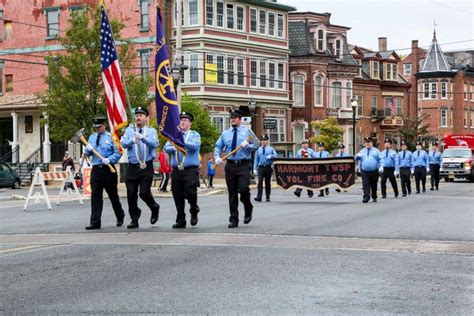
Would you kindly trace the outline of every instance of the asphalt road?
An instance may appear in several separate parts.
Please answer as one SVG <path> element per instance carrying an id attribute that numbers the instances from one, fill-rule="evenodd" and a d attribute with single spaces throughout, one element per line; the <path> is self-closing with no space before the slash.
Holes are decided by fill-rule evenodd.
<path id="1" fill-rule="evenodd" d="M 175 216 L 172 198 L 160 198 L 161 210 L 159 223 L 153 226 L 149 223 L 149 213 L 144 205 L 139 230 L 131 232 L 114 226 L 115 219 L 109 202 L 105 203 L 101 231 L 86 232 L 83 227 L 88 224 L 90 201 L 81 206 L 75 201 L 65 202 L 48 212 L 43 205 L 35 205 L 27 212 L 22 211 L 23 201 L 1 200 L 12 192 L 0 189 L 0 314 L 77 314 L 86 313 L 109 314 L 300 314 L 423 314 L 468 315 L 473 311 L 474 197 L 474 183 L 455 182 L 441 185 L 441 190 L 395 199 L 392 194 L 376 203 L 362 204 L 360 186 L 340 194 L 331 190 L 330 196 L 322 198 L 294 197 L 291 192 L 274 190 L 271 203 L 255 203 L 253 222 L 233 230 L 227 228 L 228 211 L 226 194 L 200 197 L 201 214 L 198 226 L 177 232 L 171 229 Z"/>

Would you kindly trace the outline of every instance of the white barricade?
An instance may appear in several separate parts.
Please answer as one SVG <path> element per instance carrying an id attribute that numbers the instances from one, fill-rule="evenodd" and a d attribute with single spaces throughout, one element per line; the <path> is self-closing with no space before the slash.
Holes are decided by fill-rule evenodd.
<path id="1" fill-rule="evenodd" d="M 70 166 L 68 166 L 66 171 L 54 172 L 41 172 L 40 167 L 36 168 L 35 172 L 28 194 L 23 210 L 26 210 L 31 199 L 35 199 L 35 203 L 39 203 L 39 199 L 45 199 L 48 209 L 51 210 L 52 208 L 51 204 L 46 187 L 45 181 L 61 181 L 61 187 L 59 193 L 58 199 L 55 205 L 59 205 L 64 189 L 66 183 L 72 183 L 75 192 L 78 198 L 80 204 L 84 204 L 80 193 L 78 189 L 73 175 Z M 35 185 L 41 185 L 43 196 L 39 192 L 33 193 Z M 68 196 L 70 192 L 68 188 Z"/>

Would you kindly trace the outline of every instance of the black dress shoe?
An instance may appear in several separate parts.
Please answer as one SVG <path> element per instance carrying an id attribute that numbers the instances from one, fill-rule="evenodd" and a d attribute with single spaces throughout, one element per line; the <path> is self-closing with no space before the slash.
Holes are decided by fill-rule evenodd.
<path id="1" fill-rule="evenodd" d="M 258 197 L 254 198 L 254 200 L 258 202 L 262 202 L 262 199 L 260 198 L 256 198 Z"/>
<path id="2" fill-rule="evenodd" d="M 175 222 L 177 223 L 173 224 L 172 228 L 175 229 L 182 229 L 186 228 L 186 222 Z M 196 223 L 197 225 L 197 222 Z"/>
<path id="3" fill-rule="evenodd" d="M 403 192 L 402 197 L 406 197 L 408 195 L 404 193 Z"/>
<path id="4" fill-rule="evenodd" d="M 432 191 L 435 189 L 432 187 L 429 189 Z"/>
<path id="5" fill-rule="evenodd" d="M 395 198 L 398 198 L 399 194 L 397 193 L 395 193 Z"/>
<path id="6" fill-rule="evenodd" d="M 377 202 L 377 198 L 375 198 L 374 197 L 373 202 Z"/>
<path id="7" fill-rule="evenodd" d="M 435 190 L 439 190 L 438 186 L 437 188 L 436 186 Z"/>
<path id="8" fill-rule="evenodd" d="M 99 229 L 102 227 L 99 225 L 91 225 L 93 224 L 86 226 L 85 229 L 88 230 L 94 230 Z"/>
<path id="9" fill-rule="evenodd" d="M 294 194 L 295 196 L 300 197 L 301 195 L 301 193 L 295 191 Z"/>
<path id="10" fill-rule="evenodd" d="M 339 193 L 342 191 L 338 188 L 336 188 L 335 191 Z"/>
<path id="11" fill-rule="evenodd" d="M 416 191 L 416 194 L 420 194 L 420 191 Z"/>
<path id="12" fill-rule="evenodd" d="M 117 227 L 121 227 L 123 225 L 125 216 L 122 217 L 117 219 L 116 224 Z"/>
<path id="13" fill-rule="evenodd" d="M 268 198 L 267 197 L 266 202 L 270 202 L 270 198 Z"/>
<path id="14" fill-rule="evenodd" d="M 426 191 L 426 189 L 424 187 L 422 190 L 422 193 L 425 193 Z"/>
<path id="15" fill-rule="evenodd" d="M 136 222 L 132 221 L 128 226 L 127 224 L 127 228 L 130 229 L 134 229 L 139 228 L 139 226 L 138 222 Z"/>
<path id="16" fill-rule="evenodd" d="M 381 199 L 382 198 L 383 199 L 387 198 L 386 195 L 382 195 Z"/>
<path id="17" fill-rule="evenodd" d="M 411 191 L 410 192 L 409 190 L 408 195 L 411 195 Z"/>
<path id="18" fill-rule="evenodd" d="M 320 193 L 319 195 L 318 193 L 318 197 L 324 197 L 324 193 Z"/>
<path id="19" fill-rule="evenodd" d="M 363 199 L 362 202 L 364 203 L 368 203 L 369 199 Z"/>
<path id="20" fill-rule="evenodd" d="M 326 188 L 325 190 L 325 194 L 328 195 L 329 195 L 329 188 Z"/>
<path id="21" fill-rule="evenodd" d="M 237 228 L 238 227 L 238 223 L 231 222 L 230 224 L 229 222 L 228 228 Z"/>
<path id="22" fill-rule="evenodd" d="M 252 215 L 244 217 L 244 224 L 248 224 L 250 223 L 252 219 Z"/>
<path id="23" fill-rule="evenodd" d="M 150 222 L 152 225 L 156 223 L 158 221 L 159 215 L 160 206 L 158 204 L 158 207 L 156 209 L 152 210 L 152 214 L 150 218 Z"/>

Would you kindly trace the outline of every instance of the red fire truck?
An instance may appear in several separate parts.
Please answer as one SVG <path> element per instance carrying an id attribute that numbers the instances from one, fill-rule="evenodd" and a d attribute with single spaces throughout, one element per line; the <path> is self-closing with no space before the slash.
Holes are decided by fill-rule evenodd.
<path id="1" fill-rule="evenodd" d="M 442 148 L 443 146 L 442 161 L 442 165 L 440 171 L 440 176 L 444 177 L 445 181 L 454 181 L 455 178 L 464 178 L 474 183 L 474 134 L 468 134 L 466 135 L 446 135 L 443 139 Z"/>

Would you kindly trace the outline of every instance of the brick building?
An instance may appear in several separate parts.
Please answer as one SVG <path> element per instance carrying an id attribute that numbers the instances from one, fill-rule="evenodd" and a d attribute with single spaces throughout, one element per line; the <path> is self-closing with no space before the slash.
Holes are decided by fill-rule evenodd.
<path id="1" fill-rule="evenodd" d="M 356 149 L 360 149 L 363 145 L 363 138 L 370 135 L 376 139 L 378 144 L 381 144 L 385 138 L 391 138 L 395 143 L 399 144 L 401 140 L 399 130 L 403 123 L 403 117 L 409 117 L 410 109 L 409 105 L 410 93 L 409 94 L 410 84 L 401 75 L 398 70 L 401 59 L 395 51 L 387 49 L 387 39 L 383 37 L 379 39 L 379 46 L 378 51 L 373 51 L 357 46 L 351 46 L 351 52 L 353 57 L 361 67 L 357 75 L 353 81 L 353 97 L 357 102 L 356 116 L 358 121 L 356 127 Z"/>
<path id="2" fill-rule="evenodd" d="M 86 5 L 93 7 L 98 5 L 98 0 L 58 0 L 42 1 L 17 0 L 13 1 L 1 1 L 0 7 L 0 65 L 0 151 L 2 155 L 11 151 L 11 148 L 19 147 L 19 161 L 23 160 L 34 152 L 42 153 L 44 162 L 62 160 L 64 145 L 50 144 L 47 125 L 42 127 L 39 121 L 44 118 L 41 101 L 36 96 L 47 88 L 44 78 L 47 74 L 46 56 L 60 54 L 62 49 L 56 37 L 64 34 L 64 30 L 68 27 L 68 21 L 73 11 L 82 9 Z M 117 19 L 126 24 L 121 33 L 122 38 L 129 39 L 136 44 L 137 53 L 136 66 L 148 70 L 152 58 L 150 54 L 154 41 L 156 14 L 152 13 L 155 9 L 156 0 L 140 0 L 136 1 L 106 1 L 110 17 Z M 170 21 L 169 15 L 164 17 L 165 21 Z"/>
<path id="3" fill-rule="evenodd" d="M 318 131 L 311 130 L 311 121 L 324 119 L 329 115 L 336 116 L 340 124 L 344 129 L 343 141 L 347 145 L 352 144 L 352 111 L 351 104 L 353 81 L 357 74 L 360 67 L 351 55 L 347 43 L 347 32 L 350 28 L 343 26 L 331 24 L 330 19 L 331 13 L 298 12 L 289 14 L 290 56 L 290 76 L 292 84 L 291 88 L 293 104 L 292 115 L 292 132 L 295 151 L 299 146 L 301 139 L 314 137 Z"/>
<path id="4" fill-rule="evenodd" d="M 427 113 L 429 116 L 426 122 L 430 124 L 429 133 L 432 138 L 440 140 L 447 134 L 474 134 L 474 70 L 472 66 L 472 53 L 467 51 L 444 54 L 437 40 L 435 31 L 432 42 L 428 52 L 417 47 L 417 41 L 412 41 L 412 52 L 403 61 L 402 67 L 406 78 L 413 83 L 412 91 L 416 93 L 411 101 L 411 107 L 414 103 L 417 114 Z"/>
<path id="5" fill-rule="evenodd" d="M 289 11 L 294 11 L 294 8 L 273 1 L 253 0 L 183 0 L 182 29 L 182 61 L 188 66 L 181 83 L 182 91 L 201 100 L 210 112 L 211 118 L 221 132 L 229 127 L 228 111 L 233 108 L 240 108 L 251 122 L 252 128 L 258 136 L 265 133 L 269 135 L 272 145 L 281 156 L 288 156 L 292 152 L 291 129 L 291 104 L 289 100 L 288 73 L 288 57 L 289 53 L 287 21 Z M 276 124 L 275 128 L 265 130 L 263 124 L 264 119 L 272 119 Z M 171 36 L 171 44 L 174 55 L 176 42 L 176 32 L 174 28 Z M 176 2 L 173 0 L 173 28 L 176 27 Z M 217 69 L 217 76 L 210 76 L 206 69 Z"/>

